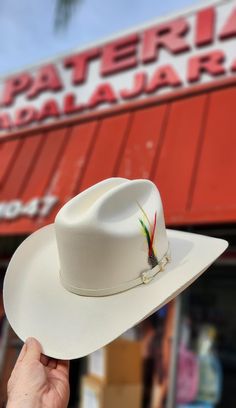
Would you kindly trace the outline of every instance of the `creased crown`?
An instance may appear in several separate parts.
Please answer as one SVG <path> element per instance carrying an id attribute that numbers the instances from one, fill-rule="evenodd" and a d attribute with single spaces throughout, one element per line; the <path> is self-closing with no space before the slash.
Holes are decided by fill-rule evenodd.
<path id="1" fill-rule="evenodd" d="M 89 289 L 96 289 L 111 288 L 138 277 L 142 271 L 151 268 L 150 259 L 150 249 L 148 241 L 148 231 L 149 239 L 153 238 L 153 256 L 160 260 L 167 251 L 168 245 L 161 199 L 155 184 L 148 180 L 131 180 L 119 178 L 110 178 L 99 183 L 79 194 L 64 205 L 57 215 L 55 222 L 56 235 L 61 268 L 62 281 L 68 286 Z M 155 232 L 152 238 L 153 227 L 155 227 Z"/>

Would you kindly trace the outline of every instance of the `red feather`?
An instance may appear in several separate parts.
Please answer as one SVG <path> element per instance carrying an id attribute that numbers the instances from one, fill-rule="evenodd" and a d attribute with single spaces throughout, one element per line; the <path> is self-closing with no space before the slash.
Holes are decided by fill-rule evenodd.
<path id="1" fill-rule="evenodd" d="M 152 232 L 150 242 L 149 253 L 153 247 L 153 243 L 155 234 L 156 224 L 157 212 L 155 212 L 154 221 Z"/>

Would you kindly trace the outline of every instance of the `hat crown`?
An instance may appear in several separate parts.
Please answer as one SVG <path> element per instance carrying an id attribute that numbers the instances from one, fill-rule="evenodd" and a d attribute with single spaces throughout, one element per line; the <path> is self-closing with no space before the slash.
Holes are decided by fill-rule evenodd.
<path id="1" fill-rule="evenodd" d="M 155 224 L 155 232 L 153 242 L 154 253 L 157 259 L 161 259 L 167 251 L 168 245 L 161 199 L 155 184 L 148 180 L 131 180 L 119 178 L 110 178 L 99 183 L 79 194 L 62 207 L 55 220 L 56 235 L 61 269 L 61 277 L 65 287 L 80 288 L 91 290 L 98 290 L 106 288 L 112 288 L 137 278 L 142 272 L 151 268 L 149 261 L 149 250 L 147 238 L 145 234 L 145 226 L 151 235 Z"/>

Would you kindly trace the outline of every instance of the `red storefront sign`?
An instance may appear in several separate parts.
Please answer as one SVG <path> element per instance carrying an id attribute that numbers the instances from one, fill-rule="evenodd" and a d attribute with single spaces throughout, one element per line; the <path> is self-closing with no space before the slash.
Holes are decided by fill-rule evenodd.
<path id="1" fill-rule="evenodd" d="M 0 234 L 28 233 L 52 221 L 58 209 L 71 197 L 87 187 L 107 177 L 116 176 L 131 178 L 150 178 L 157 184 L 163 198 L 166 218 L 169 225 L 175 225 L 216 222 L 231 222 L 236 220 L 236 197 L 230 181 L 236 170 L 234 147 L 236 130 L 235 110 L 236 94 L 235 60 L 236 26 L 236 1 L 230 1 L 167 22 L 163 22 L 140 31 L 72 55 L 4 80 L 0 89 L 2 104 L 0 119 L 2 130 L 0 145 Z"/>
<path id="2" fill-rule="evenodd" d="M 84 51 L 58 59 L 54 62 L 43 65 L 13 76 L 1 82 L 0 93 L 1 110 L 0 117 L 0 129 L 5 135 L 6 131 L 13 131 L 23 127 L 53 122 L 73 116 L 81 115 L 98 109 L 118 106 L 132 100 L 145 99 L 158 94 L 162 95 L 175 89 L 189 88 L 194 84 L 205 83 L 217 78 L 230 77 L 235 75 L 236 69 L 235 39 L 236 35 L 236 5 L 234 1 L 230 1 L 217 7 L 211 6 L 192 14 L 157 24 L 121 37 Z"/>

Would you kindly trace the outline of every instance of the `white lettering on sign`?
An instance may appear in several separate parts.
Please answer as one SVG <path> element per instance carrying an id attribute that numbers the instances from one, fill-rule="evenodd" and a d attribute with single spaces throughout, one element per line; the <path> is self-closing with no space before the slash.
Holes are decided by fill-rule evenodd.
<path id="1" fill-rule="evenodd" d="M 5 202 L 0 202 L 0 220 L 12 220 L 23 216 L 32 218 L 37 216 L 41 217 L 45 217 L 49 215 L 55 205 L 58 201 L 58 197 L 54 196 L 46 196 L 39 198 L 33 198 L 23 204 L 22 200 L 17 199 Z"/>
<path id="2" fill-rule="evenodd" d="M 133 100 L 144 100 L 154 95 L 160 95 L 179 89 L 190 88 L 194 85 L 202 84 L 224 78 L 229 78 L 236 75 L 236 0 L 230 0 L 209 4 L 202 9 L 192 10 L 167 20 L 162 19 L 152 24 L 128 32 L 117 38 L 113 38 L 85 50 L 81 50 L 43 65 L 29 69 L 0 81 L 0 132 L 8 134 L 12 131 L 45 123 L 49 123 L 94 111 L 121 105 Z"/>

